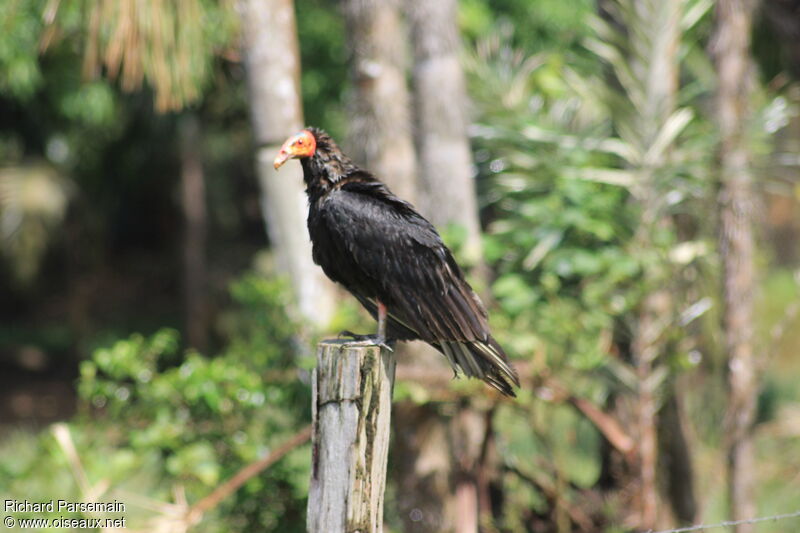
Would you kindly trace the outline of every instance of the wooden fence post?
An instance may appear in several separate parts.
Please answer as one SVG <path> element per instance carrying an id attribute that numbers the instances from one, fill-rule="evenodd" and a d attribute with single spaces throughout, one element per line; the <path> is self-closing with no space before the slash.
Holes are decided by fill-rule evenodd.
<path id="1" fill-rule="evenodd" d="M 317 366 L 312 375 L 313 405 L 312 468 L 307 515 L 307 529 L 309 533 L 373 533 L 382 531 L 383 517 L 383 504 L 389 443 L 391 406 L 395 369 L 395 359 L 389 351 L 375 346 L 361 346 L 345 340 L 327 340 L 320 343 L 317 350 Z"/>

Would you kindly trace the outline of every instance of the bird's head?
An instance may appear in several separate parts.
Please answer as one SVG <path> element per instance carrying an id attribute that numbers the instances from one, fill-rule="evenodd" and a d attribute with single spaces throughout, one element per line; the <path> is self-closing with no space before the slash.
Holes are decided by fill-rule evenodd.
<path id="1" fill-rule="evenodd" d="M 312 132 L 306 129 L 289 137 L 284 143 L 274 160 L 274 167 L 276 170 L 288 160 L 294 158 L 302 158 L 314 156 L 316 149 L 316 139 Z"/>

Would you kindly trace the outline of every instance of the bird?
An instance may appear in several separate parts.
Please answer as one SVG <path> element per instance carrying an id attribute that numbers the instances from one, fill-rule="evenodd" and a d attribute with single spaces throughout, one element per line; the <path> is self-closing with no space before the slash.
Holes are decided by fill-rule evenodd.
<path id="1" fill-rule="evenodd" d="M 394 195 L 385 184 L 368 171 L 360 168 L 343 152 L 326 132 L 318 128 L 309 127 L 287 138 L 273 161 L 276 171 L 290 159 L 298 159 L 302 166 L 309 206 L 307 223 L 314 261 L 330 279 L 344 286 L 379 323 L 375 335 L 358 335 L 342 332 L 358 341 L 385 346 L 396 341 L 423 340 L 446 356 L 457 377 L 460 372 L 469 377 L 479 378 L 506 396 L 515 397 L 514 387 L 520 387 L 518 375 L 501 346 L 492 336 L 489 328 L 487 311 L 433 225 L 408 202 Z"/>

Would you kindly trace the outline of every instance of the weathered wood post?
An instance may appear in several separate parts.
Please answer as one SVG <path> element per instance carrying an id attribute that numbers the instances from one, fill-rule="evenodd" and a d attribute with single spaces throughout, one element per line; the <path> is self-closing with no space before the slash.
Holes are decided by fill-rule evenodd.
<path id="1" fill-rule="evenodd" d="M 382 531 L 383 517 L 383 504 L 389 443 L 391 406 L 395 369 L 395 359 L 389 351 L 375 346 L 363 346 L 344 340 L 327 340 L 320 343 L 317 350 L 317 366 L 312 375 L 313 401 L 312 468 L 307 515 L 307 530 L 311 533 L 373 533 Z"/>

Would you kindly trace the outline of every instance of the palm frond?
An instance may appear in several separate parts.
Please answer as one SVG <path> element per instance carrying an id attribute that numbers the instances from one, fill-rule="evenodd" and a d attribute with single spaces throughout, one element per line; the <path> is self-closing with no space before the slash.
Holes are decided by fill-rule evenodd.
<path id="1" fill-rule="evenodd" d="M 162 112 L 180 109 L 196 101 L 209 75 L 211 60 L 215 54 L 225 55 L 225 49 L 238 33 L 237 22 L 231 1 L 213 2 L 202 0 L 89 0 L 81 6 L 84 12 L 86 42 L 84 51 L 83 74 L 87 79 L 104 74 L 113 79 L 118 79 L 122 88 L 127 91 L 137 90 L 147 83 L 154 89 L 156 109 Z M 70 0 L 51 0 L 42 16 L 48 26 L 40 45 L 45 49 L 53 41 L 54 29 L 59 23 L 57 12 Z"/>

